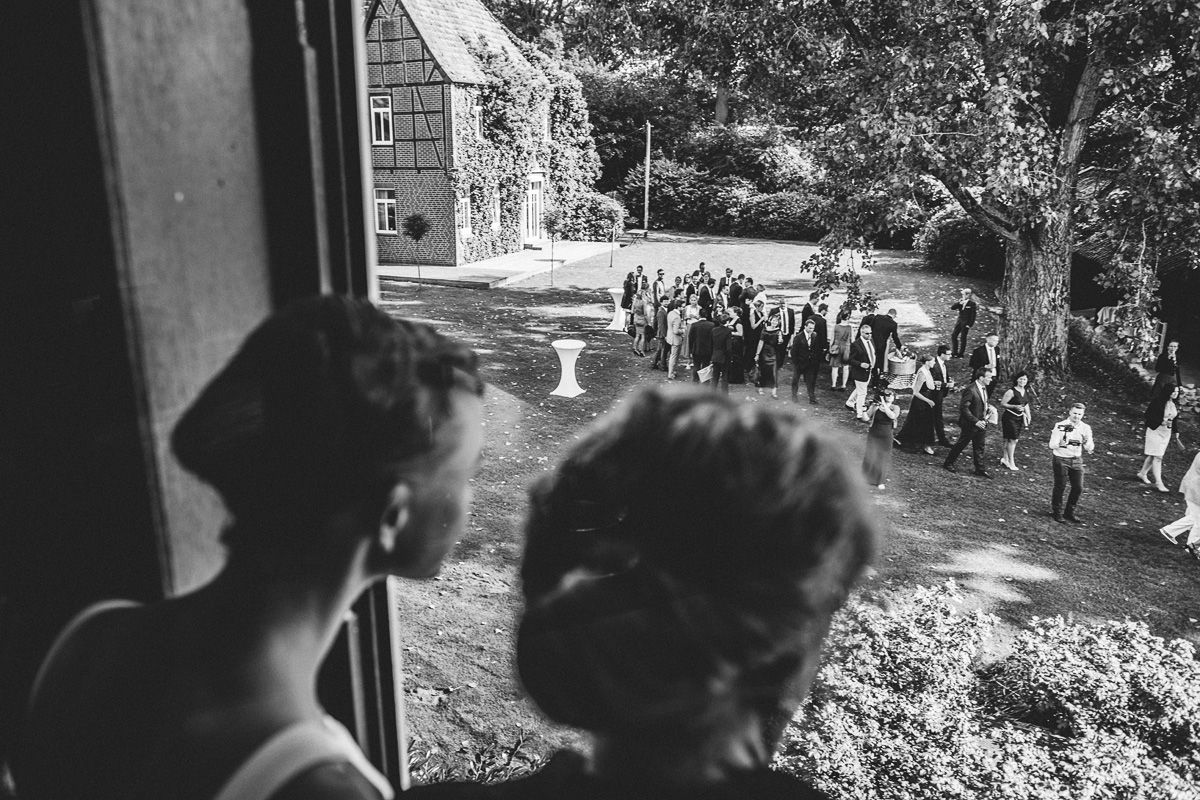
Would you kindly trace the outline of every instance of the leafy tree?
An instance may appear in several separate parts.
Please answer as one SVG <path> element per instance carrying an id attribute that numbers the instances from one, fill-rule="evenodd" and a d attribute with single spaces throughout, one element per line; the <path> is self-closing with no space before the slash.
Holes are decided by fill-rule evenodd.
<path id="1" fill-rule="evenodd" d="M 1005 242 L 1003 342 L 1010 362 L 1039 372 L 1066 368 L 1069 273 L 1076 214 L 1086 212 L 1102 230 L 1131 210 L 1136 220 L 1156 219 L 1155 230 L 1194 211 L 1200 172 L 1195 127 L 1200 65 L 1200 4 L 1195 0 L 1098 0 L 1068 3 L 1056 0 L 814 0 L 808 7 L 806 39 L 815 49 L 789 61 L 797 70 L 821 81 L 833 107 L 826 156 L 849 179 L 902 195 L 918 175 L 934 176 L 970 216 Z"/>
<path id="2" fill-rule="evenodd" d="M 420 212 L 415 212 L 405 218 L 402 222 L 402 229 L 405 235 L 418 245 L 420 241 L 428 232 L 431 226 L 428 220 L 424 214 Z M 417 260 L 418 282 L 418 293 L 422 284 L 420 257 Z"/>

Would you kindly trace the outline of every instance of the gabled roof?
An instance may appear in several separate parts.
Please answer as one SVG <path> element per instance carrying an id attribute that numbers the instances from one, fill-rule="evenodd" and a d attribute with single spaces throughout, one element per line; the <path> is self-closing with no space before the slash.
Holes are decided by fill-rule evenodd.
<path id="1" fill-rule="evenodd" d="M 506 53 L 515 60 L 524 61 L 524 57 L 513 42 L 507 31 L 479 0 L 382 0 L 386 11 L 398 4 L 407 14 L 436 62 L 451 82 L 477 84 L 489 82 L 487 76 L 482 72 L 468 48 L 468 43 L 478 42 L 481 38 L 490 46 Z"/>

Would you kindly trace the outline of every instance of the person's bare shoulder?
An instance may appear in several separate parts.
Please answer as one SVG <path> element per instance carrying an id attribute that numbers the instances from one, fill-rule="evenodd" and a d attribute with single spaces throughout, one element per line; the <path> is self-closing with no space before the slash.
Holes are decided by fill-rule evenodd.
<path id="1" fill-rule="evenodd" d="M 375 786 L 358 770 L 348 762 L 327 762 L 308 769 L 298 775 L 272 796 L 271 800 L 382 800 L 383 797 Z"/>

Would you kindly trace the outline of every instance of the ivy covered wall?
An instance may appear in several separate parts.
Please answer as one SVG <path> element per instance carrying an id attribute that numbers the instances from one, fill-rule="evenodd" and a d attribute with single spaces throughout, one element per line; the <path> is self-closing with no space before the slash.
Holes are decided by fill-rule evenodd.
<path id="1" fill-rule="evenodd" d="M 564 222 L 561 239 L 607 239 L 612 225 L 624 215 L 617 203 L 591 189 L 599 174 L 600 166 L 579 80 L 531 45 L 521 45 L 525 60 L 517 60 L 480 38 L 469 47 L 478 64 L 491 81 L 483 86 L 454 86 L 454 161 L 450 179 L 458 197 L 470 196 L 471 237 L 460 237 L 461 259 L 465 263 L 516 251 L 521 247 L 521 217 L 530 170 L 535 164 L 548 172 L 544 206 L 562 210 Z M 493 230 L 493 191 L 500 188 L 500 226 Z M 481 115 L 482 137 L 476 131 L 475 107 Z"/>

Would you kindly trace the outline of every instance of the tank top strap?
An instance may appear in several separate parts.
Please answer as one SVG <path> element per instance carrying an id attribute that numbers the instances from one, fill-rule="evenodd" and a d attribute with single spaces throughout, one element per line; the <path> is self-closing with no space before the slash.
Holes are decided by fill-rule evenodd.
<path id="1" fill-rule="evenodd" d="M 322 763 L 347 761 L 365 777 L 386 800 L 392 800 L 394 793 L 386 778 L 371 765 L 346 729 L 330 717 L 321 722 L 305 721 L 288 726 L 267 740 L 233 775 L 216 796 L 215 800 L 267 800 L 299 774 Z"/>
<path id="2" fill-rule="evenodd" d="M 141 604 L 134 601 L 121 599 L 112 599 L 98 602 L 86 608 L 75 616 L 63 629 L 55 639 L 50 649 L 41 664 L 35 676 L 29 696 L 30 706 L 36 700 L 47 672 L 49 668 L 71 638 L 88 622 L 105 612 L 119 608 L 137 607 Z"/>

